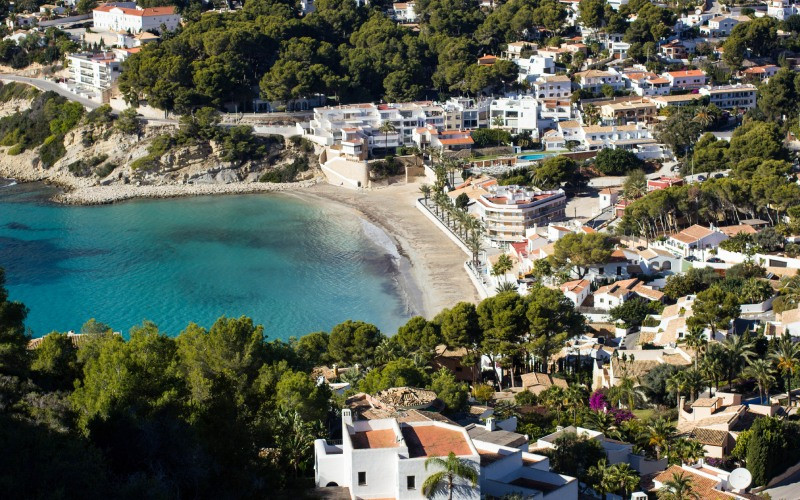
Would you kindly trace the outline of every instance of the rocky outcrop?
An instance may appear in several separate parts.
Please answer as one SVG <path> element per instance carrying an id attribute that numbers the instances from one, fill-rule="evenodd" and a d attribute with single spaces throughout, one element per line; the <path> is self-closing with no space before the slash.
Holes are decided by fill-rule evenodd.
<path id="1" fill-rule="evenodd" d="M 147 169 L 137 168 L 136 160 L 150 156 L 150 147 L 160 136 L 176 133 L 176 127 L 167 125 L 147 127 L 140 136 L 121 133 L 109 125 L 83 125 L 65 134 L 64 138 L 65 154 L 51 168 L 43 168 L 38 159 L 37 149 L 25 151 L 15 156 L 7 155 L 9 147 L 0 147 L 0 177 L 8 177 L 23 181 L 44 181 L 66 187 L 69 192 L 59 197 L 59 201 L 74 203 L 103 203 L 135 197 L 170 197 L 185 194 L 211 194 L 215 192 L 253 192 L 283 189 L 282 185 L 271 185 L 259 182 L 259 178 L 266 172 L 290 163 L 302 153 L 287 146 L 276 145 L 264 159 L 236 164 L 219 160 L 220 145 L 214 142 L 172 147 L 149 164 Z M 301 182 L 285 184 L 286 188 L 299 187 L 315 181 L 319 173 L 318 164 L 314 163 L 311 170 L 301 174 Z M 21 102 L 0 106 L 0 116 L 19 111 Z M 235 186 L 241 187 L 228 187 L 214 190 L 213 186 Z"/>

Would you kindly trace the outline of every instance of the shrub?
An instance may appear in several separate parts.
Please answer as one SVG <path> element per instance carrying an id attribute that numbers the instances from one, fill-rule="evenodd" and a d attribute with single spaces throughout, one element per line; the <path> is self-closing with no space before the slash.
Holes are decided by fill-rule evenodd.
<path id="1" fill-rule="evenodd" d="M 476 147 L 498 146 L 504 144 L 509 144 L 511 141 L 511 134 L 505 130 L 497 129 L 479 129 L 472 131 L 471 135 Z"/>
<path id="2" fill-rule="evenodd" d="M 95 171 L 95 175 L 100 178 L 106 177 L 112 173 L 118 166 L 115 162 L 109 162 L 99 167 Z"/>
<path id="3" fill-rule="evenodd" d="M 23 150 L 23 148 L 21 144 L 17 144 L 13 146 L 7 151 L 7 154 L 12 156 L 19 155 Z"/>
<path id="4" fill-rule="evenodd" d="M 309 162 L 307 157 L 303 156 L 301 157 L 295 158 L 293 162 L 280 168 L 277 168 L 265 173 L 259 178 L 259 182 L 285 183 L 294 181 L 298 173 L 306 171 L 309 169 Z"/>
<path id="5" fill-rule="evenodd" d="M 66 154 L 66 150 L 63 143 L 63 136 L 50 136 L 40 148 L 39 151 L 39 156 L 44 167 L 44 168 L 48 168 L 54 165 L 56 161 Z"/>
<path id="6" fill-rule="evenodd" d="M 604 148 L 598 154 L 595 161 L 595 165 L 598 171 L 606 175 L 623 175 L 634 169 L 639 169 L 643 168 L 643 162 L 632 152 L 620 149 L 614 149 Z"/>

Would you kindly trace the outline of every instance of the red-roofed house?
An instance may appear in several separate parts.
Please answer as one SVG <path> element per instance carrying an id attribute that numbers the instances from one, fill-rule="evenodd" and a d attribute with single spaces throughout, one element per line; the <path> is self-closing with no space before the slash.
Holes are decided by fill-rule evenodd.
<path id="1" fill-rule="evenodd" d="M 763 66 L 757 66 L 745 69 L 741 73 L 743 77 L 755 79 L 761 81 L 766 81 L 777 73 L 780 68 L 775 65 L 765 65 Z"/>
<path id="2" fill-rule="evenodd" d="M 573 302 L 575 306 L 580 306 L 585 301 L 589 294 L 591 289 L 590 282 L 584 279 L 569 281 L 561 285 L 560 288 L 564 295 Z"/>
<path id="3" fill-rule="evenodd" d="M 729 237 L 721 232 L 712 230 L 696 224 L 677 233 L 670 235 L 664 243 L 667 248 L 677 252 L 685 256 L 689 255 L 693 250 L 701 250 L 715 248 L 723 241 Z"/>
<path id="4" fill-rule="evenodd" d="M 175 30 L 181 22 L 181 16 L 177 12 L 174 6 L 143 8 L 136 7 L 135 2 L 121 2 L 117 3 L 109 3 L 100 5 L 93 10 L 93 25 L 95 29 L 113 31 L 129 31 L 133 33 L 150 30 L 160 30 L 161 24 L 165 25 L 167 30 Z"/>
<path id="5" fill-rule="evenodd" d="M 684 183 L 684 179 L 677 177 L 671 177 L 663 176 L 656 179 L 649 179 L 647 182 L 647 192 L 658 190 L 665 189 L 669 187 L 676 186 L 682 186 Z"/>
<path id="6" fill-rule="evenodd" d="M 664 73 L 663 76 L 669 80 L 670 86 L 673 88 L 686 89 L 693 89 L 703 87 L 706 83 L 706 74 L 701 70 L 682 70 L 680 71 L 676 71 Z"/>
<path id="7" fill-rule="evenodd" d="M 510 492 L 522 493 L 526 498 L 544 498 L 545 491 L 549 498 L 578 498 L 578 482 L 575 478 L 550 472 L 547 457 L 497 443 L 493 435 L 504 431 L 478 433 L 481 437 L 472 437 L 464 427 L 436 420 L 385 418 L 366 420 L 354 420 L 351 409 L 342 409 L 342 442 L 338 445 L 320 438 L 314 442 L 315 462 L 315 482 L 317 487 L 343 487 L 349 490 L 350 498 L 370 498 L 423 499 L 422 485 L 432 472 L 424 464 L 429 457 L 445 457 L 451 452 L 479 472 L 479 483 L 472 488 L 462 478 L 456 478 L 454 488 L 459 499 L 477 500 L 483 496 L 500 498 Z"/>

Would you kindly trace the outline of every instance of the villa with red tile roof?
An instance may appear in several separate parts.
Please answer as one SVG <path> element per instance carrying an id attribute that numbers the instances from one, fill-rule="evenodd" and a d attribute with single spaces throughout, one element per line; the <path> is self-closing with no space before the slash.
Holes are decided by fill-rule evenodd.
<path id="1" fill-rule="evenodd" d="M 337 445 L 323 439 L 315 440 L 315 482 L 318 487 L 345 487 L 351 499 L 364 498 L 423 499 L 422 484 L 435 471 L 424 465 L 429 457 L 445 457 L 451 452 L 479 472 L 479 482 L 474 488 L 462 478 L 456 478 L 455 483 L 458 499 L 477 500 L 483 496 L 501 497 L 513 493 L 518 493 L 526 497 L 539 498 L 549 497 L 574 499 L 578 497 L 578 483 L 575 478 L 550 472 L 548 457 L 470 437 L 467 429 L 450 423 L 432 420 L 409 421 L 401 422 L 394 418 L 366 420 L 355 420 L 351 410 L 345 408 L 342 412 L 342 442 Z"/>
<path id="2" fill-rule="evenodd" d="M 684 184 L 684 180 L 679 177 L 674 177 L 662 176 L 655 179 L 649 179 L 647 182 L 647 191 L 649 192 L 657 190 L 665 189 L 669 187 L 676 186 L 681 186 Z"/>
<path id="3" fill-rule="evenodd" d="M 676 233 L 671 234 L 663 243 L 667 249 L 676 252 L 681 255 L 687 256 L 696 250 L 702 250 L 716 248 L 720 243 L 729 238 L 726 234 L 696 224 Z"/>
<path id="4" fill-rule="evenodd" d="M 668 79 L 671 87 L 679 89 L 694 89 L 702 87 L 706 84 L 706 74 L 701 70 L 683 70 L 679 71 L 675 71 L 665 73 L 661 75 Z"/>
<path id="5" fill-rule="evenodd" d="M 161 24 L 165 25 L 167 30 L 175 30 L 181 22 L 181 17 L 174 6 L 142 8 L 136 6 L 135 2 L 115 2 L 99 5 L 92 11 L 94 28 L 98 30 L 117 31 L 128 31 L 135 33 L 151 30 L 160 30 Z"/>

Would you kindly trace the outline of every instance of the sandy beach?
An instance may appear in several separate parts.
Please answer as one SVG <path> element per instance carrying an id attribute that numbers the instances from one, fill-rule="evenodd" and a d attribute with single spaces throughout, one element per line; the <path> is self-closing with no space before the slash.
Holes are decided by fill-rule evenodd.
<path id="1" fill-rule="evenodd" d="M 419 195 L 419 183 L 401 184 L 370 190 L 355 191 L 320 183 L 310 188 L 291 193 L 307 199 L 320 198 L 339 203 L 355 210 L 363 217 L 386 231 L 394 241 L 402 255 L 408 259 L 410 267 L 407 271 L 411 278 L 409 283 L 403 284 L 410 296 L 412 302 L 429 320 L 442 309 L 451 307 L 459 301 L 478 302 L 479 297 L 463 266 L 467 256 L 415 207 L 415 202 Z"/>

